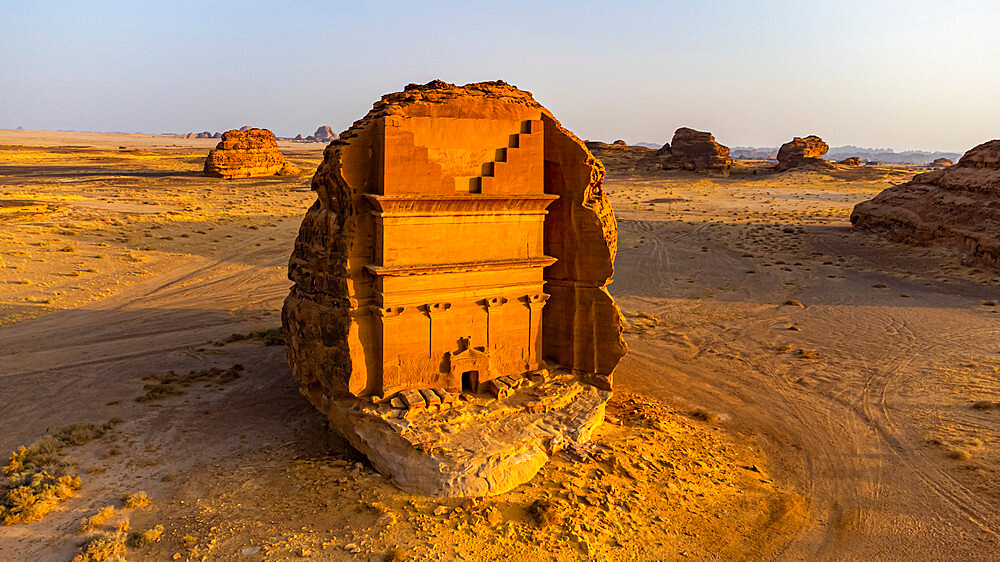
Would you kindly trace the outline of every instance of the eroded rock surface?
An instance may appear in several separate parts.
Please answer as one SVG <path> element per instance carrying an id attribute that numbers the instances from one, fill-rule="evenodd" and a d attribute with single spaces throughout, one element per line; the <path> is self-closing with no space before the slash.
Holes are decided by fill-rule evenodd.
<path id="1" fill-rule="evenodd" d="M 519 443 L 538 442 L 529 429 L 514 431 L 493 454 L 462 461 L 435 448 L 407 444 L 407 430 L 356 412 L 360 404 L 393 406 L 426 403 L 407 419 L 417 419 L 444 403 L 444 394 L 464 394 L 472 404 L 504 403 L 483 429 L 515 426 L 523 382 L 550 372 L 601 397 L 611 389 L 612 372 L 625 351 L 622 317 L 606 288 L 612 277 L 617 238 L 614 214 L 602 190 L 604 168 L 578 139 L 527 93 L 499 81 L 458 86 L 436 81 L 384 96 L 370 112 L 330 145 L 311 183 L 318 199 L 304 217 L 289 266 L 293 286 L 283 309 L 288 359 L 303 394 L 377 466 L 414 491 L 440 495 L 499 493 L 530 477 L 540 464 L 515 461 L 525 455 L 539 459 L 536 445 L 529 456 Z M 538 422 L 550 428 L 546 438 L 569 439 L 574 425 L 550 409 Z M 485 486 L 459 484 L 472 469 Z M 505 476 L 513 462 L 521 467 L 516 478 Z M 361 428 L 381 428 L 361 435 Z"/>
<path id="2" fill-rule="evenodd" d="M 1000 269 L 1000 140 L 991 140 L 970 150 L 953 166 L 917 175 L 910 182 L 887 189 L 873 199 L 856 205 L 850 218 L 854 227 L 875 232 L 895 241 L 923 245 L 939 245 L 952 248 L 961 252 L 965 261 Z"/>
<path id="3" fill-rule="evenodd" d="M 953 165 L 953 161 L 947 158 L 937 158 L 932 161 L 931 166 L 934 167 L 945 167 Z"/>
<path id="4" fill-rule="evenodd" d="M 663 169 L 671 170 L 676 169 L 711 172 L 727 174 L 732 164 L 729 148 L 718 143 L 710 132 L 697 131 L 693 129 L 683 127 L 676 130 L 670 143 L 666 144 L 653 155 L 655 162 Z"/>
<path id="5" fill-rule="evenodd" d="M 204 170 L 205 175 L 226 178 L 241 178 L 261 176 L 288 175 L 298 173 L 298 168 L 287 162 L 279 150 L 276 139 L 271 130 L 250 128 L 246 130 L 231 130 L 224 133 L 215 149 L 211 150 L 205 161 Z"/>
<path id="6" fill-rule="evenodd" d="M 861 162 L 859 157 L 848 157 L 838 161 L 838 165 L 839 164 L 850 166 L 860 166 Z"/>
<path id="7" fill-rule="evenodd" d="M 806 167 L 826 169 L 833 168 L 831 164 L 822 158 L 829 149 L 829 145 L 816 135 L 811 135 L 803 138 L 797 137 L 781 146 L 777 154 L 778 165 L 776 169 L 780 171 L 789 169 Z"/>

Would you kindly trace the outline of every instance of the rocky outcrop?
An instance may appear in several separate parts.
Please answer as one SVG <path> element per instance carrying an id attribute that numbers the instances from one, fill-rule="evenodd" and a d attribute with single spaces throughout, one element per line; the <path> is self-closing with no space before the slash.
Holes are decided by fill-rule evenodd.
<path id="1" fill-rule="evenodd" d="M 676 130 L 670 143 L 666 144 L 651 157 L 660 168 L 668 170 L 685 170 L 709 172 L 727 174 L 732 164 L 732 159 L 729 154 L 729 148 L 716 142 L 714 136 L 710 133 L 683 127 Z"/>
<path id="2" fill-rule="evenodd" d="M 630 146 L 621 141 L 610 144 L 597 141 L 586 141 L 585 145 L 592 154 L 602 162 L 608 172 L 612 174 L 616 173 L 625 174 L 647 171 L 646 166 L 647 159 L 657 151 L 653 149 L 640 146 Z"/>
<path id="3" fill-rule="evenodd" d="M 275 136 L 269 130 L 252 128 L 248 130 L 231 130 L 222 135 L 220 143 L 207 156 L 204 166 L 204 172 L 206 176 L 229 178 L 239 178 L 280 175 L 292 175 L 300 172 L 295 166 L 287 162 L 278 148 Z"/>
<path id="4" fill-rule="evenodd" d="M 856 205 L 851 216 L 851 221 L 855 228 L 876 232 L 892 240 L 919 245 L 940 245 L 960 251 L 966 263 L 976 263 L 1000 270 L 1000 140 L 992 140 L 970 150 L 953 166 L 915 176 L 910 182 L 887 189 L 873 199 Z"/>
<path id="5" fill-rule="evenodd" d="M 953 160 L 946 158 L 936 158 L 931 163 L 931 167 L 945 167 L 953 165 Z"/>
<path id="6" fill-rule="evenodd" d="M 616 220 L 603 190 L 605 169 L 586 147 L 526 92 L 499 81 L 455 86 L 437 80 L 383 96 L 368 114 L 325 148 L 323 161 L 311 181 L 318 198 L 304 216 L 288 269 L 293 284 L 282 311 L 289 364 L 303 394 L 370 460 L 407 490 L 438 495 L 497 494 L 531 478 L 551 452 L 550 443 L 586 441 L 591 428 L 600 422 L 616 365 L 625 352 L 622 315 L 608 292 L 617 244 Z M 454 410 L 456 389 L 470 406 L 457 417 L 435 417 L 440 409 Z M 481 399 L 484 379 L 494 398 Z M 420 434 L 434 437 L 428 442 L 413 442 Z M 506 225 L 516 217 L 517 232 Z M 486 415 L 490 403 L 500 409 Z"/>
<path id="7" fill-rule="evenodd" d="M 829 146 L 819 136 L 811 135 L 803 138 L 794 137 L 792 141 L 786 143 L 781 146 L 777 155 L 778 164 L 776 170 L 780 171 L 798 168 L 812 168 L 827 169 L 832 168 L 831 164 L 821 158 L 829 150 Z"/>
<path id="8" fill-rule="evenodd" d="M 316 131 L 311 137 L 318 141 L 325 142 L 329 142 L 338 138 L 338 134 L 334 132 L 332 128 L 328 125 L 324 125 L 319 127 Z"/>
<path id="9" fill-rule="evenodd" d="M 861 162 L 859 157 L 848 157 L 838 161 L 838 164 L 850 166 L 860 166 Z"/>

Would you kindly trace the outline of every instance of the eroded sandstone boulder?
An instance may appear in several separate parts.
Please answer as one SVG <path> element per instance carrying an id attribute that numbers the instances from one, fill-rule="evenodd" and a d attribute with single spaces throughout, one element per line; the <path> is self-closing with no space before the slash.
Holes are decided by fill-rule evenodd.
<path id="1" fill-rule="evenodd" d="M 311 181 L 318 198 L 304 217 L 289 265 L 289 277 L 294 283 L 282 311 L 289 363 L 304 395 L 329 419 L 332 426 L 406 491 L 447 496 L 497 494 L 528 480 L 560 444 L 584 442 L 602 418 L 615 367 L 625 351 L 622 317 L 606 288 L 612 278 L 617 239 L 615 217 L 602 189 L 604 169 L 584 145 L 526 92 L 499 81 L 456 86 L 435 81 L 383 96 L 364 117 L 325 149 L 324 160 Z"/>
<path id="2" fill-rule="evenodd" d="M 838 161 L 838 164 L 850 166 L 860 166 L 861 162 L 859 157 L 848 157 Z"/>
<path id="3" fill-rule="evenodd" d="M 235 178 L 296 174 L 299 170 L 293 165 L 287 162 L 280 151 L 275 137 L 270 130 L 251 128 L 247 130 L 230 130 L 223 134 L 216 148 L 210 151 L 205 161 L 204 170 L 205 175 L 214 177 Z"/>
<path id="4" fill-rule="evenodd" d="M 932 167 L 945 167 L 953 165 L 953 161 L 947 158 L 938 158 L 933 160 L 931 164 Z"/>
<path id="5" fill-rule="evenodd" d="M 982 264 L 1000 270 L 1000 140 L 993 140 L 972 148 L 953 166 L 917 175 L 910 182 L 887 189 L 873 199 L 856 205 L 851 216 L 853 227 L 875 232 L 895 241 L 921 245 L 941 245 L 961 252 L 965 262 Z"/>
<path id="6" fill-rule="evenodd" d="M 660 168 L 670 170 L 677 169 L 727 174 L 732 164 L 729 148 L 716 142 L 714 136 L 710 133 L 683 127 L 676 130 L 670 143 L 666 144 L 656 152 L 653 158 Z"/>
<path id="7" fill-rule="evenodd" d="M 781 146 L 777 154 L 778 163 L 776 170 L 782 171 L 797 168 L 814 168 L 827 169 L 833 166 L 821 157 L 829 150 L 829 145 L 816 135 L 811 135 L 803 138 L 797 137 Z"/>

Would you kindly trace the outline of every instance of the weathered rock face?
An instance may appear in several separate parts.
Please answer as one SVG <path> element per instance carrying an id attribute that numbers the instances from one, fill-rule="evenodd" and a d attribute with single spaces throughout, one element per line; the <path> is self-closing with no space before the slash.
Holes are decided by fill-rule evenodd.
<path id="1" fill-rule="evenodd" d="M 939 245 L 956 249 L 962 253 L 965 261 L 1000 269 L 1000 140 L 992 140 L 970 150 L 953 166 L 915 176 L 911 182 L 887 189 L 873 199 L 856 205 L 850 218 L 854 227 L 875 232 L 895 241 L 923 245 Z"/>
<path id="2" fill-rule="evenodd" d="M 794 137 L 792 141 L 783 144 L 780 148 L 777 155 L 778 164 L 776 169 L 780 171 L 795 168 L 807 167 L 820 168 L 830 168 L 831 164 L 821 158 L 829 150 L 829 146 L 819 136 L 811 135 L 803 138 Z"/>
<path id="3" fill-rule="evenodd" d="M 602 190 L 604 169 L 585 146 L 527 93 L 499 81 L 458 86 L 436 81 L 384 96 L 366 116 L 328 146 L 312 183 L 318 199 L 305 215 L 288 269 L 293 285 L 282 312 L 289 362 L 303 394 L 329 418 L 333 427 L 408 490 L 441 495 L 497 494 L 530 478 L 538 470 L 539 434 L 530 428 L 554 423 L 544 439 L 584 440 L 601 416 L 615 366 L 625 352 L 622 317 L 606 288 L 612 277 L 617 235 L 613 212 Z M 470 397 L 487 392 L 501 401 L 498 416 L 478 430 L 493 437 L 469 439 L 461 427 L 432 432 L 441 443 L 414 445 L 411 436 L 438 418 L 420 412 L 455 411 L 457 394 Z M 524 381 L 547 380 L 548 373 L 567 379 L 552 388 L 577 388 L 561 406 L 530 406 L 524 427 L 498 440 L 499 427 L 513 428 L 525 409 Z M 580 391 L 591 397 L 588 407 L 558 419 Z M 406 415 L 408 431 L 389 421 Z M 471 398 L 462 419 L 466 419 L 479 398 Z M 368 404 L 369 414 L 355 414 L 358 404 Z"/>
<path id="4" fill-rule="evenodd" d="M 298 173 L 298 169 L 286 161 L 278 148 L 275 136 L 267 129 L 250 129 L 246 131 L 231 130 L 223 134 L 219 143 L 208 155 L 205 162 L 204 173 L 208 176 L 228 178 L 241 178 L 261 176 L 288 175 Z"/>
<path id="5" fill-rule="evenodd" d="M 714 136 L 710 133 L 683 127 L 676 130 L 671 142 L 665 145 L 657 151 L 654 157 L 656 161 L 662 169 L 679 169 L 727 174 L 732 164 L 732 159 L 729 154 L 729 148 L 716 142 Z"/>
<path id="6" fill-rule="evenodd" d="M 859 157 L 848 157 L 838 161 L 838 165 L 839 164 L 850 166 L 860 166 L 861 162 Z"/>
<path id="7" fill-rule="evenodd" d="M 953 165 L 953 161 L 947 158 L 938 158 L 933 160 L 931 164 L 932 167 L 945 167 Z"/>

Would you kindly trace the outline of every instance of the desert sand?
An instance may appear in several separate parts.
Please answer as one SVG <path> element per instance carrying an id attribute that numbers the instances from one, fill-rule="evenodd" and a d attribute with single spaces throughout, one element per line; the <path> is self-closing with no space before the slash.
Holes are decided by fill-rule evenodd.
<path id="1" fill-rule="evenodd" d="M 303 170 L 301 175 L 227 180 L 203 177 L 204 157 L 217 140 L 157 136 L 0 130 L 0 452 L 12 451 L 68 425 L 115 421 L 103 435 L 62 451 L 74 460 L 82 488 L 39 521 L 0 528 L 0 560 L 69 560 L 88 537 L 76 531 L 82 519 L 113 505 L 117 514 L 93 531 L 110 533 L 125 519 L 136 532 L 163 525 L 160 540 L 127 550 L 129 559 L 379 559 L 386 556 L 440 559 L 888 559 L 991 558 L 1000 544 L 1000 489 L 998 485 L 1000 393 L 1000 272 L 964 266 L 953 251 L 900 245 L 850 228 L 850 209 L 891 185 L 908 181 L 917 170 L 872 167 L 774 173 L 770 163 L 737 162 L 726 179 L 676 171 L 635 177 L 610 170 L 605 189 L 618 215 L 619 249 L 611 292 L 627 316 L 629 353 L 618 367 L 608 419 L 589 446 L 561 451 L 532 481 L 508 493 L 480 500 L 434 499 L 402 493 L 329 432 L 321 415 L 298 393 L 275 332 L 288 287 L 286 267 L 300 220 L 315 198 L 308 181 L 322 158 L 322 146 L 278 142 L 286 158 Z M 146 508 L 126 508 L 121 495 L 142 490 L 153 500 Z M 171 384 L 168 372 L 191 376 Z"/>

